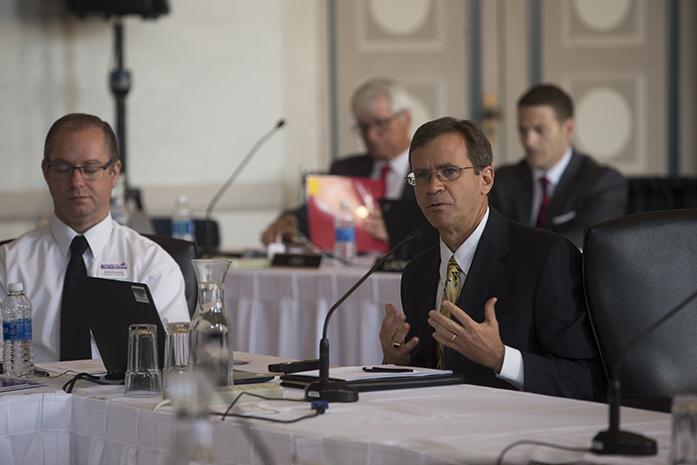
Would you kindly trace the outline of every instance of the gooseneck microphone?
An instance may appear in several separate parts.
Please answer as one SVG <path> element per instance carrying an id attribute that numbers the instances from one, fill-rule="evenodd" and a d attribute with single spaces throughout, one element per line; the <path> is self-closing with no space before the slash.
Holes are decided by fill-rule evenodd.
<path id="1" fill-rule="evenodd" d="M 248 153 L 242 160 L 228 179 L 214 195 L 207 207 L 205 215 L 205 229 L 206 233 L 205 242 L 205 251 L 210 254 L 212 252 L 212 242 L 210 225 L 211 221 L 211 214 L 215 206 L 220 199 L 262 145 L 269 139 L 280 129 L 285 125 L 285 119 L 281 118 L 276 123 L 273 128 L 263 135 L 255 144 Z"/>
<path id="2" fill-rule="evenodd" d="M 591 452 L 600 455 L 614 455 L 645 456 L 656 455 L 657 451 L 656 441 L 652 439 L 636 433 L 620 430 L 620 416 L 621 394 L 620 372 L 623 360 L 628 352 L 648 335 L 685 308 L 697 295 L 696 291 L 669 311 L 662 317 L 632 338 L 621 351 L 615 363 L 611 381 L 608 387 L 609 424 L 608 430 L 601 431 L 593 438 Z"/>
<path id="3" fill-rule="evenodd" d="M 414 230 L 375 262 L 373 266 L 332 306 L 325 317 L 322 336 L 319 345 L 319 380 L 308 385 L 305 390 L 305 399 L 310 400 L 324 400 L 330 402 L 354 402 L 358 400 L 358 392 L 346 383 L 342 381 L 329 381 L 329 343 L 327 337 L 328 324 L 332 315 L 347 298 L 369 277 L 377 270 L 400 248 L 410 241 L 420 239 L 422 235 L 421 230 Z"/>

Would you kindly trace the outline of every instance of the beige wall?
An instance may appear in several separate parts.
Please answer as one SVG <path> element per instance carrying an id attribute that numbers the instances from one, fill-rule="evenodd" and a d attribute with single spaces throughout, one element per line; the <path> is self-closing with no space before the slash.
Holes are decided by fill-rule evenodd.
<path id="1" fill-rule="evenodd" d="M 133 88 L 127 99 L 129 183 L 142 189 L 147 209 L 153 214 L 167 214 L 172 210 L 176 193 L 188 193 L 195 213 L 201 214 L 212 196 L 260 136 L 270 129 L 280 117 L 285 117 L 288 125 L 262 148 L 220 202 L 215 216 L 222 224 L 224 247 L 257 246 L 259 230 L 277 214 L 279 207 L 292 205 L 298 200 L 297 181 L 301 168 L 316 169 L 327 164 L 326 97 L 325 3 L 321 0 L 267 1 L 170 0 L 172 13 L 155 21 L 126 18 L 125 66 L 133 72 Z M 78 111 L 95 113 L 113 123 L 113 104 L 107 81 L 112 62 L 112 25 L 101 19 L 76 20 L 61 9 L 63 2 L 0 2 L 0 102 L 0 195 L 0 237 L 13 237 L 45 218 L 52 209 L 39 169 L 43 138 L 50 123 L 64 113 Z"/>

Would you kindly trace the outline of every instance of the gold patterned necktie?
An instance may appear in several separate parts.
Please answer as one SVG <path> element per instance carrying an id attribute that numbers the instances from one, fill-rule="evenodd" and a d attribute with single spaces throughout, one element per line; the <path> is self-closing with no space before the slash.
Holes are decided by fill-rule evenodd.
<path id="1" fill-rule="evenodd" d="M 461 275 L 462 271 L 455 260 L 454 256 L 451 256 L 447 268 L 447 276 L 443 296 L 443 300 L 447 300 L 452 303 L 456 304 L 460 294 L 461 288 Z M 444 347 L 438 342 L 437 353 L 437 368 L 444 369 Z M 441 314 L 449 318 L 451 317 L 450 312 L 441 305 L 440 310 Z"/>

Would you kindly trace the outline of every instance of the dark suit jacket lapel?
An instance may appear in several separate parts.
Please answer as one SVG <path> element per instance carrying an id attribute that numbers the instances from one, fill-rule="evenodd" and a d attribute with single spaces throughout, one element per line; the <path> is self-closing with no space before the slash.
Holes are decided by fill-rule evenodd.
<path id="1" fill-rule="evenodd" d="M 484 304 L 494 288 L 505 272 L 504 260 L 508 253 L 508 230 L 506 220 L 495 209 L 490 209 L 488 221 L 478 245 L 469 271 L 466 277 L 464 287 L 458 300 L 458 306 L 478 322 L 482 322 L 484 318 Z"/>
<path id="2" fill-rule="evenodd" d="M 365 177 L 369 177 L 371 176 L 374 164 L 374 158 L 368 155 L 363 156 L 365 157 L 360 158 L 360 163 L 357 167 L 357 176 Z"/>
<path id="3" fill-rule="evenodd" d="M 515 199 L 515 210 L 516 220 L 521 223 L 528 225 L 530 221 L 532 206 L 533 188 L 532 183 L 533 181 L 530 167 L 524 159 L 516 166 L 518 182 L 515 191 L 511 193 Z"/>
<path id="4" fill-rule="evenodd" d="M 464 311 L 475 321 L 481 323 L 484 319 L 484 304 L 494 288 L 505 272 L 504 260 L 508 253 L 507 224 L 503 216 L 494 209 L 490 208 L 488 221 L 478 245 L 457 304 Z M 491 377 L 489 371 L 461 358 L 456 352 L 450 349 L 445 349 L 446 368 L 464 370 L 473 378 L 466 377 L 473 382 L 482 383 L 481 377 Z"/>
<path id="5" fill-rule="evenodd" d="M 582 167 L 582 159 L 574 151 L 570 160 L 560 179 L 558 184 L 555 189 L 548 211 L 545 227 L 553 227 L 552 219 L 562 214 L 567 213 L 566 208 L 569 199 L 573 194 L 577 188 L 576 181 L 578 174 Z"/>
<path id="6" fill-rule="evenodd" d="M 423 292 L 418 293 L 419 301 L 416 308 L 422 308 L 427 312 L 435 308 L 435 303 L 438 289 L 439 279 L 440 251 L 439 246 L 432 248 L 421 275 L 429 277 L 427 282 L 424 282 Z M 436 367 L 436 343 L 432 336 L 433 328 L 427 323 L 428 315 L 426 314 L 421 321 L 425 326 L 419 331 L 420 345 L 424 351 L 423 355 L 428 366 Z"/>

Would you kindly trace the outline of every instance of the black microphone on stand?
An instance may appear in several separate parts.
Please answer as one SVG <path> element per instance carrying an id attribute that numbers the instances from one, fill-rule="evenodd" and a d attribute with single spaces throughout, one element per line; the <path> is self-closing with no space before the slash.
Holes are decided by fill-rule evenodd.
<path id="1" fill-rule="evenodd" d="M 611 381 L 608 387 L 609 425 L 608 429 L 600 432 L 593 438 L 591 452 L 600 455 L 614 455 L 647 456 L 656 455 L 657 451 L 656 441 L 652 439 L 636 433 L 620 430 L 621 385 L 619 380 L 621 367 L 625 356 L 635 345 L 686 307 L 697 295 L 697 291 L 668 311 L 665 315 L 635 336 L 621 351 L 615 363 Z"/>
<path id="2" fill-rule="evenodd" d="M 242 170 L 262 145 L 270 138 L 281 128 L 285 125 L 285 119 L 281 118 L 277 122 L 274 127 L 262 136 L 238 165 L 225 183 L 221 187 L 214 196 L 207 207 L 205 215 L 205 243 L 204 252 L 210 256 L 213 252 L 212 248 L 211 225 L 211 214 L 218 201 L 234 181 Z"/>
<path id="3" fill-rule="evenodd" d="M 421 230 L 414 230 L 379 259 L 373 265 L 330 309 L 325 318 L 323 329 L 322 337 L 319 344 L 319 380 L 308 385 L 305 389 L 305 396 L 306 400 L 324 400 L 330 402 L 354 402 L 358 400 L 358 392 L 346 383 L 342 381 L 337 381 L 329 380 L 329 345 L 327 337 L 328 324 L 332 315 L 338 308 L 362 283 L 385 263 L 397 250 L 410 241 L 420 239 L 422 235 Z"/>

